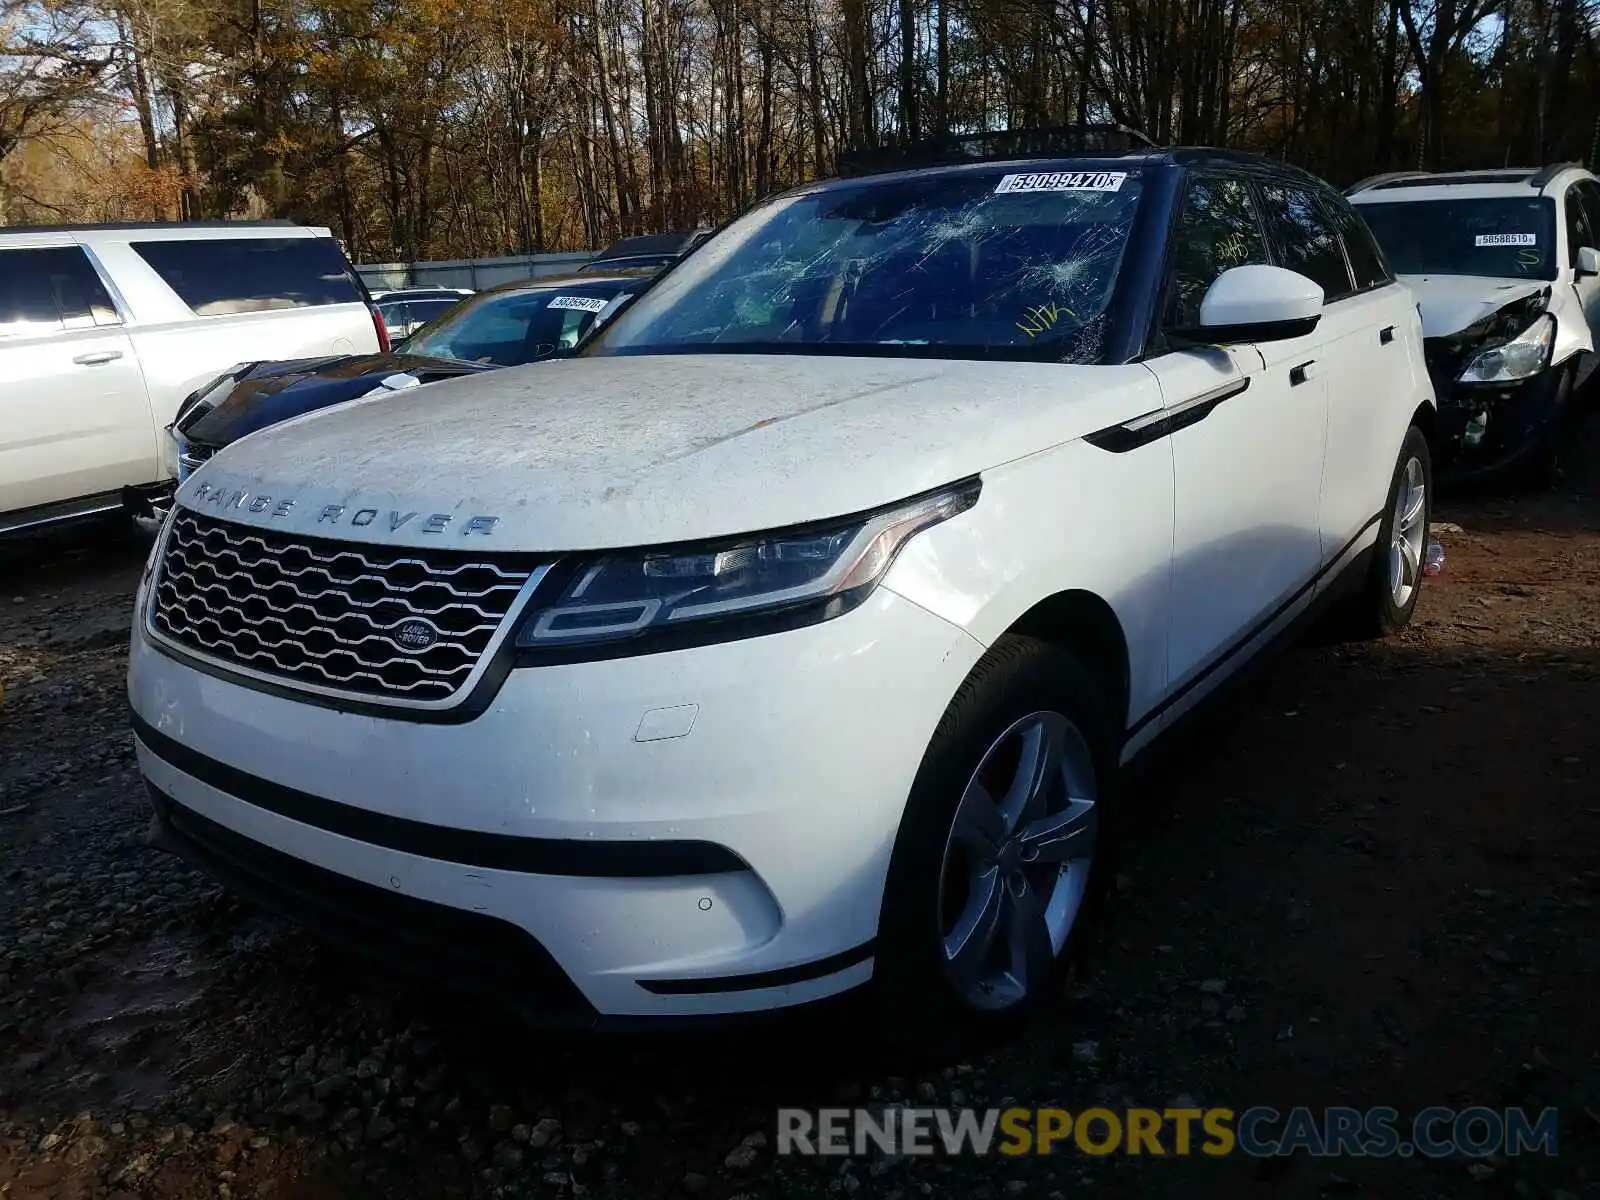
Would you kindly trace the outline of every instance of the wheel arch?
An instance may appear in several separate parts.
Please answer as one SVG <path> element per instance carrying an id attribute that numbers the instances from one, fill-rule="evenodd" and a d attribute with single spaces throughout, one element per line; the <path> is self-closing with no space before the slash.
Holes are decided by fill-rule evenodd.
<path id="1" fill-rule="evenodd" d="M 1127 636 L 1112 606 L 1096 593 L 1081 589 L 1070 589 L 1053 594 L 1035 603 L 1009 626 L 1006 633 L 1039 639 L 1073 655 L 1090 673 L 1112 707 L 1116 728 L 1119 735 L 1127 729 L 1131 684 L 1131 665 Z"/>
<path id="2" fill-rule="evenodd" d="M 1430 450 L 1436 448 L 1436 438 L 1438 431 L 1438 415 L 1436 406 L 1430 401 L 1423 401 L 1414 411 L 1410 420 L 1410 425 L 1419 429 L 1428 443 Z"/>

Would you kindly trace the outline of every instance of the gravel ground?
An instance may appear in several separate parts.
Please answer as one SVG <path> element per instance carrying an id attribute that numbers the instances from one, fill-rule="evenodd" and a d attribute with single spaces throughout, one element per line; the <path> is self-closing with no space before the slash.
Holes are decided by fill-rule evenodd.
<path id="1" fill-rule="evenodd" d="M 1575 444 L 1564 486 L 1544 495 L 1455 501 L 1438 514 L 1447 561 L 1406 634 L 1381 645 L 1306 644 L 1276 662 L 1139 782 L 1113 892 L 1061 993 L 1024 1037 L 899 1079 L 878 1066 L 846 1022 L 703 1035 L 551 1041 L 448 999 L 425 996 L 237 903 L 203 877 L 141 847 L 146 817 L 122 707 L 126 630 L 140 556 L 128 543 L 78 533 L 0 550 L 0 1196 L 16 1197 L 186 1197 L 657 1196 L 1061 1197 L 1091 1186 L 1106 1196 L 1600 1197 L 1600 912 L 1600 430 L 1594 422 Z M 1113 1158 L 777 1160 L 769 1143 L 776 1108 L 898 1100 L 919 1104 L 1202 1105 L 1520 1105 L 1561 1110 L 1559 1155 L 1490 1160 Z"/>

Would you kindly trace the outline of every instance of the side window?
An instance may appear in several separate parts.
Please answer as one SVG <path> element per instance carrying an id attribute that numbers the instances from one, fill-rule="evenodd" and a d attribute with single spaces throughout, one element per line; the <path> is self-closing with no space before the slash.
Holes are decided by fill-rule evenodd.
<path id="1" fill-rule="evenodd" d="M 431 322 L 455 306 L 455 302 L 447 300 L 430 300 L 418 302 L 414 300 L 410 306 L 411 319 L 422 323 Z"/>
<path id="2" fill-rule="evenodd" d="M 1576 187 L 1584 203 L 1591 230 L 1600 237 L 1600 182 L 1591 179 L 1580 182 Z M 1595 246 L 1600 250 L 1600 245 Z"/>
<path id="3" fill-rule="evenodd" d="M 1323 206 L 1339 232 L 1354 279 L 1355 289 L 1359 291 L 1387 284 L 1394 278 L 1372 234 L 1355 210 L 1339 196 L 1322 196 Z"/>
<path id="4" fill-rule="evenodd" d="M 1564 204 L 1567 230 L 1569 266 L 1576 266 L 1579 248 L 1586 246 L 1600 248 L 1600 240 L 1596 239 L 1591 214 L 1587 213 L 1581 195 L 1582 184 L 1575 184 L 1567 190 Z"/>
<path id="5" fill-rule="evenodd" d="M 75 329 L 122 323 L 104 286 L 80 247 L 0 250 L 0 336 L 17 336 L 62 328 Z"/>
<path id="6" fill-rule="evenodd" d="M 198 316 L 209 316 L 360 302 L 364 298 L 336 241 L 326 237 L 238 238 L 167 240 L 130 243 L 134 249 Z"/>
<path id="7" fill-rule="evenodd" d="M 1330 303 L 1350 295 L 1354 288 L 1336 229 L 1324 214 L 1310 191 L 1277 183 L 1264 183 L 1262 187 L 1267 224 L 1278 246 L 1282 265 L 1306 276 L 1323 287 L 1325 302 Z"/>
<path id="8" fill-rule="evenodd" d="M 569 349 L 575 346 L 594 321 L 596 313 L 581 311 L 574 311 L 566 314 L 559 337 L 559 346 L 564 349 Z"/>
<path id="9" fill-rule="evenodd" d="M 1171 272 L 1163 314 L 1163 327 L 1198 325 L 1201 304 L 1208 288 L 1223 271 L 1240 265 L 1268 263 L 1267 247 L 1247 185 L 1240 179 L 1199 175 L 1190 181 L 1174 238 Z"/>

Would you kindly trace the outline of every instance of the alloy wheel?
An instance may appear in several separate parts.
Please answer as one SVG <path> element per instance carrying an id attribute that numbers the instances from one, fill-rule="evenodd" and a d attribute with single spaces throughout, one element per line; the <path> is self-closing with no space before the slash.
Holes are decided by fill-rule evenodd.
<path id="1" fill-rule="evenodd" d="M 1017 720 L 990 745 L 964 788 L 946 841 L 938 897 L 945 974 L 957 992 L 971 1007 L 995 1011 L 1019 1005 L 1051 970 L 1081 910 L 1097 839 L 1097 785 L 1092 754 L 1080 730 L 1062 713 L 1041 710 Z"/>
<path id="2" fill-rule="evenodd" d="M 1393 603 L 1397 609 L 1405 610 L 1423 576 L 1426 534 L 1427 500 L 1424 470 L 1418 458 L 1410 457 L 1405 465 L 1397 492 L 1392 525 L 1389 555 L 1389 582 Z"/>

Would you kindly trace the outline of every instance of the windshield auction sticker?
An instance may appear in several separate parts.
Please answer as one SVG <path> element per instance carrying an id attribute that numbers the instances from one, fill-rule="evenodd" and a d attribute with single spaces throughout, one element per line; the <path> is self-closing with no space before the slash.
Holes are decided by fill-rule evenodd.
<path id="1" fill-rule="evenodd" d="M 1528 233 L 1505 233 L 1501 234 L 1480 234 L 1475 237 L 1475 247 L 1480 248 L 1505 247 L 1530 247 L 1538 245 L 1536 235 Z"/>
<path id="2" fill-rule="evenodd" d="M 1015 174 L 1004 176 L 994 190 L 996 194 L 1035 192 L 1087 191 L 1102 192 L 1115 192 L 1120 190 L 1127 176 L 1126 172 L 1078 172 Z"/>
<path id="3" fill-rule="evenodd" d="M 603 310 L 608 302 L 601 298 L 577 296 L 557 296 L 549 303 L 548 308 L 599 312 Z"/>

